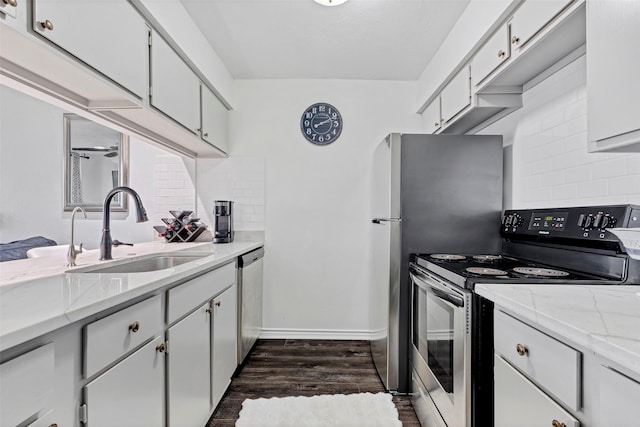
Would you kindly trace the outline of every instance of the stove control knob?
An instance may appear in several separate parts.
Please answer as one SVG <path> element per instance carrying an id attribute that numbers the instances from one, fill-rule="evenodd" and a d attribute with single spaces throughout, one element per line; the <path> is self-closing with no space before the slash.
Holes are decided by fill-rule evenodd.
<path id="1" fill-rule="evenodd" d="M 603 213 L 599 212 L 595 217 L 593 223 L 593 227 L 596 228 L 601 228 L 601 225 L 604 217 Z"/>
<path id="2" fill-rule="evenodd" d="M 505 227 L 509 227 L 511 225 L 513 217 L 512 215 L 508 215 L 504 217 L 503 224 Z"/>
<path id="3" fill-rule="evenodd" d="M 587 230 L 593 228 L 594 218 L 595 217 L 591 214 L 589 214 L 585 219 L 583 226 L 584 229 Z"/>
<path id="4" fill-rule="evenodd" d="M 586 219 L 586 215 L 584 214 L 580 214 L 577 223 L 578 227 L 583 227 Z"/>
<path id="5" fill-rule="evenodd" d="M 609 228 L 614 228 L 617 221 L 616 218 L 608 214 L 605 214 L 602 220 L 602 222 L 600 228 L 604 230 L 604 229 Z"/>

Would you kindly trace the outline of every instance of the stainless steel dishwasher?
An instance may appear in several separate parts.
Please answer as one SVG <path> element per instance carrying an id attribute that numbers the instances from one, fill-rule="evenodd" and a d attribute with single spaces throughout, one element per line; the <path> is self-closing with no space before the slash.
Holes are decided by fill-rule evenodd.
<path id="1" fill-rule="evenodd" d="M 262 327 L 263 275 L 263 266 L 264 248 L 262 247 L 245 254 L 238 258 L 238 275 L 237 279 L 238 287 L 238 340 L 238 349 L 237 353 L 238 357 L 238 364 L 242 363 L 261 333 Z"/>

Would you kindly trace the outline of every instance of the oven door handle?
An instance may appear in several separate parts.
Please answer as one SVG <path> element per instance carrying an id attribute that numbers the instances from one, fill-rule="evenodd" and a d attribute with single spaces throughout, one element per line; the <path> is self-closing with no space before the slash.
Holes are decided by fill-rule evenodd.
<path id="1" fill-rule="evenodd" d="M 433 288 L 431 290 L 435 296 L 455 306 L 460 308 L 464 307 L 464 303 L 463 299 L 443 292 L 437 289 Z"/>
<path id="2" fill-rule="evenodd" d="M 448 302 L 457 307 L 461 308 L 465 306 L 463 298 L 447 290 L 444 286 L 434 283 L 427 282 L 426 278 L 423 279 L 422 275 L 418 271 L 411 269 L 410 274 L 411 280 L 415 283 L 422 289 L 425 291 L 431 291 L 434 295 L 443 300 Z"/>

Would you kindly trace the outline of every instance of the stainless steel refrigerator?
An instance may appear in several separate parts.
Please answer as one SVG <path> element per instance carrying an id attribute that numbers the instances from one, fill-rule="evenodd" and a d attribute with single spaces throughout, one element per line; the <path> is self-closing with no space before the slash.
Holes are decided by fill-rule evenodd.
<path id="1" fill-rule="evenodd" d="M 430 135 L 393 133 L 387 136 L 375 149 L 373 164 L 371 219 L 372 286 L 370 296 L 371 353 L 376 367 L 387 391 L 410 392 L 409 365 L 411 297 L 408 270 L 409 257 L 413 253 L 499 253 L 501 244 L 499 228 L 502 205 L 503 171 L 502 136 L 468 135 Z"/>

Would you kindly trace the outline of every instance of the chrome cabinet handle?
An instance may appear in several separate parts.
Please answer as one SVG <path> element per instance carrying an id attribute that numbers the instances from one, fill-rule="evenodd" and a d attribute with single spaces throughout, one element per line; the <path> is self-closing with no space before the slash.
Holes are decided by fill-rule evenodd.
<path id="1" fill-rule="evenodd" d="M 524 356 L 528 354 L 528 349 L 523 345 L 518 343 L 516 347 L 516 349 L 517 353 L 521 356 Z"/>
<path id="2" fill-rule="evenodd" d="M 220 307 L 221 306 L 221 302 L 218 300 L 219 301 L 215 301 L 214 304 L 216 307 Z"/>
<path id="3" fill-rule="evenodd" d="M 513 36 L 511 40 L 511 43 L 515 45 L 516 44 L 518 44 L 520 40 L 519 37 L 515 36 Z"/>
<path id="4" fill-rule="evenodd" d="M 162 343 L 156 346 L 156 351 L 159 351 L 157 352 L 162 353 L 166 351 L 166 347 L 165 343 Z"/>
<path id="5" fill-rule="evenodd" d="M 53 24 L 50 20 L 46 20 L 40 23 L 40 24 L 43 30 L 48 30 L 52 31 L 54 28 Z"/>
<path id="6" fill-rule="evenodd" d="M 134 321 L 133 323 L 129 325 L 129 330 L 134 333 L 138 331 L 140 326 L 139 322 L 138 321 Z"/>
<path id="7" fill-rule="evenodd" d="M 205 313 L 210 314 L 212 313 L 212 309 L 209 307 L 207 307 L 204 311 Z"/>
<path id="8" fill-rule="evenodd" d="M 13 7 L 17 7 L 17 0 L 3 0 L 5 4 L 6 4 Z"/>
<path id="9" fill-rule="evenodd" d="M 566 424 L 554 419 L 552 422 L 552 427 L 566 427 Z"/>
<path id="10" fill-rule="evenodd" d="M 498 51 L 498 56 L 499 58 L 503 58 L 505 55 L 505 51 L 501 50 Z"/>

